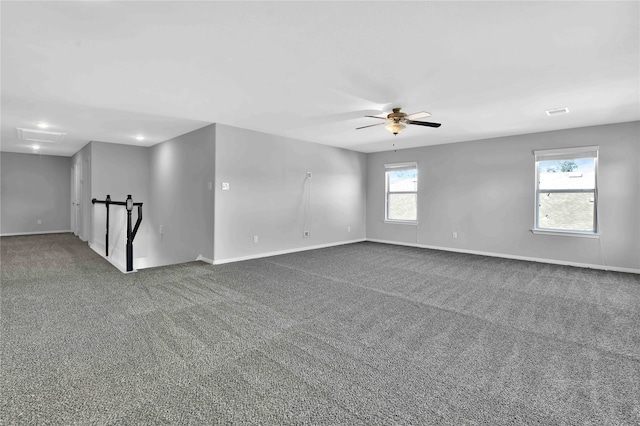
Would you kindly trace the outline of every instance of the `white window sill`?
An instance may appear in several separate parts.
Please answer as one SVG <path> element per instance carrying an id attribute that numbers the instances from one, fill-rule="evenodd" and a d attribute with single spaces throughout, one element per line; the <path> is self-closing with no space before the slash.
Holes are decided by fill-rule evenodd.
<path id="1" fill-rule="evenodd" d="M 601 236 L 597 233 L 592 233 L 572 231 L 553 230 L 531 229 L 532 234 L 546 235 L 565 236 L 574 237 L 589 238 L 593 238 L 597 239 Z"/>
<path id="2" fill-rule="evenodd" d="M 384 223 L 390 224 L 409 225 L 416 225 L 419 223 L 416 221 L 409 221 L 391 220 L 384 220 Z"/>

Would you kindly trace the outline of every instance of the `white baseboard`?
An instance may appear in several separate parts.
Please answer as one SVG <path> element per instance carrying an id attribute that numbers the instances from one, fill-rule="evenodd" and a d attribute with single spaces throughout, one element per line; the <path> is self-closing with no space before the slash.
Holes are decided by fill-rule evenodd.
<path id="1" fill-rule="evenodd" d="M 197 258 L 196 257 L 196 261 L 202 261 L 206 263 L 213 264 L 215 264 L 214 263 L 213 259 L 206 258 L 201 255 L 203 254 L 199 254 Z"/>
<path id="2" fill-rule="evenodd" d="M 68 233 L 72 233 L 72 230 L 56 230 L 54 231 L 44 231 L 28 232 L 10 233 L 6 233 L 0 234 L 0 236 L 21 236 L 34 235 L 47 234 Z"/>
<path id="3" fill-rule="evenodd" d="M 210 259 L 199 254 L 195 260 L 204 262 L 215 265 L 236 262 L 304 251 L 324 248 L 366 241 L 388 244 L 446 251 L 469 254 L 536 262 L 594 269 L 627 273 L 640 274 L 640 269 L 593 264 L 581 263 L 552 259 L 523 256 L 456 248 L 428 245 L 416 243 L 409 243 L 387 240 L 364 238 L 338 242 L 270 252 L 232 258 L 222 259 Z M 89 243 L 89 247 L 106 260 L 122 272 L 127 273 L 137 272 L 136 268 L 130 272 L 126 272 L 126 266 L 114 261 L 112 257 L 104 256 L 104 244 L 97 244 L 102 247 L 99 247 L 95 244 Z M 59 230 L 55 231 L 28 232 L 18 233 L 8 233 L 0 234 L 0 236 L 20 236 L 63 233 L 72 233 L 72 230 Z"/>
<path id="4" fill-rule="evenodd" d="M 274 256 L 279 255 L 305 251 L 324 248 L 355 243 L 366 241 L 366 239 L 357 239 L 311 246 L 297 248 L 257 254 L 246 256 L 223 259 L 216 259 L 211 262 L 215 265 L 242 261 Z"/>
<path id="5" fill-rule="evenodd" d="M 586 268 L 610 271 L 640 274 L 640 269 L 628 268 L 594 264 L 590 264 L 573 262 L 551 259 L 514 255 L 499 253 L 455 248 L 427 245 L 415 243 L 407 243 L 394 241 L 375 239 L 366 239 L 366 241 L 395 245 L 407 246 L 421 248 L 438 250 L 477 255 L 527 261 L 543 263 Z"/>

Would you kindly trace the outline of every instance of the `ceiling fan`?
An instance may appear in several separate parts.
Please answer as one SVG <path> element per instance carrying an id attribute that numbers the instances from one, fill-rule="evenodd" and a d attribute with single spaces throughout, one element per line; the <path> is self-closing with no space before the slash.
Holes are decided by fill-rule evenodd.
<path id="1" fill-rule="evenodd" d="M 395 135 L 396 135 L 406 128 L 405 124 L 418 125 L 437 128 L 442 125 L 439 123 L 416 121 L 414 119 L 429 117 L 432 115 L 427 112 L 419 112 L 411 114 L 407 114 L 401 111 L 401 108 L 393 108 L 393 112 L 384 117 L 367 115 L 366 117 L 380 119 L 385 121 L 381 123 L 364 126 L 355 129 L 361 129 L 386 124 L 385 128 Z"/>

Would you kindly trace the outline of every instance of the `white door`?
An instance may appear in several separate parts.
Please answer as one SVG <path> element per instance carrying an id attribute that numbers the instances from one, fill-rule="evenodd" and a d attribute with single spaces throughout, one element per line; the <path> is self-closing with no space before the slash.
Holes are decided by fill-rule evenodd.
<path id="1" fill-rule="evenodd" d="M 80 185 L 81 178 L 80 174 L 81 170 L 80 165 L 76 163 L 73 169 L 73 188 L 72 192 L 73 204 L 73 211 L 72 228 L 75 235 L 77 236 L 79 235 L 80 213 Z"/>
<path id="2" fill-rule="evenodd" d="M 75 181 L 74 166 L 71 166 L 70 177 L 70 201 L 71 205 L 70 212 L 70 230 L 75 233 Z"/>

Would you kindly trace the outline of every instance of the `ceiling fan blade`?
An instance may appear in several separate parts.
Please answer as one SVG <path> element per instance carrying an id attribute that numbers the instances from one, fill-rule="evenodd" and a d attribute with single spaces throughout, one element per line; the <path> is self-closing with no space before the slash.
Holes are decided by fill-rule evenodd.
<path id="1" fill-rule="evenodd" d="M 368 115 L 367 115 L 364 117 L 373 118 L 385 120 L 387 120 L 387 117 L 383 117 Z"/>
<path id="2" fill-rule="evenodd" d="M 386 124 L 387 123 L 376 123 L 378 124 L 369 125 L 356 128 L 356 130 L 370 127 Z"/>
<path id="3" fill-rule="evenodd" d="M 409 120 L 417 119 L 422 118 L 430 117 L 432 115 L 428 112 L 422 111 L 423 112 L 418 112 L 411 114 L 407 115 L 405 118 Z"/>
<path id="4" fill-rule="evenodd" d="M 408 124 L 419 125 L 423 126 L 434 127 L 436 128 L 441 126 L 441 123 L 426 122 L 409 120 L 405 120 L 406 123 Z"/>
<path id="5" fill-rule="evenodd" d="M 366 114 L 373 114 L 383 112 L 378 110 L 368 109 L 367 110 L 351 111 L 325 115 L 320 115 L 301 117 L 296 120 L 293 128 L 302 128 L 314 126 L 326 125 L 338 122 L 358 119 L 362 118 Z"/>

